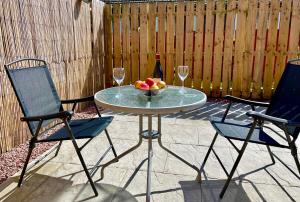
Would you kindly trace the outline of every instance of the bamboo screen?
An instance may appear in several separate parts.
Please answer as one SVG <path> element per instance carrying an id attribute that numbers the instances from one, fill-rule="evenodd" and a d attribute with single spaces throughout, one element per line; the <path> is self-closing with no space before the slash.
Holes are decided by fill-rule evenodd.
<path id="1" fill-rule="evenodd" d="M 132 83 L 137 80 L 151 76 L 154 66 L 156 52 L 161 53 L 161 61 L 164 68 L 165 81 L 169 84 L 180 84 L 176 71 L 176 66 L 184 64 L 190 66 L 190 74 L 185 83 L 187 87 L 192 87 L 202 90 L 208 95 L 218 97 L 227 94 L 249 98 L 270 98 L 283 71 L 287 59 L 299 57 L 300 17 L 300 0 L 199 0 L 195 1 L 162 2 L 113 4 L 106 8 L 106 51 L 107 55 L 106 60 L 107 75 L 111 74 L 111 67 L 123 65 L 126 69 L 126 83 Z"/>
<path id="2" fill-rule="evenodd" d="M 58 91 L 62 99 L 79 97 L 91 95 L 96 91 L 104 87 L 103 72 L 103 53 L 104 41 L 103 28 L 103 13 L 104 3 L 97 0 L 93 0 L 92 4 L 87 4 L 79 0 L 8 0 L 0 1 L 0 92 L 0 153 L 8 151 L 13 147 L 26 141 L 29 134 L 26 125 L 20 122 L 21 111 L 18 105 L 13 91 L 4 71 L 4 64 L 23 57 L 39 58 L 47 61 Z"/>

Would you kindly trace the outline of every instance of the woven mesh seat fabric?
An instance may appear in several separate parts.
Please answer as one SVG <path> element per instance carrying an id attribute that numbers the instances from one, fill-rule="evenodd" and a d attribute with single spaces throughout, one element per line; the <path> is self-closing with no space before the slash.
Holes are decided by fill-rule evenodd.
<path id="1" fill-rule="evenodd" d="M 270 103 L 270 107 L 267 109 L 266 114 L 279 118 L 286 119 L 290 121 L 300 122 L 300 65 L 292 64 L 287 62 L 286 68 L 273 95 Z M 293 127 L 289 127 L 288 130 L 292 136 L 296 139 L 299 133 L 300 128 Z"/>
<path id="2" fill-rule="evenodd" d="M 61 107 L 61 103 L 54 84 L 49 71 L 46 65 L 41 66 L 16 69 L 11 69 L 7 71 L 11 79 L 20 103 L 22 109 L 25 117 L 45 115 L 59 112 Z M 30 122 L 29 127 L 34 134 L 37 128 L 38 122 Z M 52 121 L 44 121 L 43 126 L 47 125 Z"/>
<path id="3" fill-rule="evenodd" d="M 71 130 L 76 140 L 77 139 L 92 138 L 97 136 L 98 135 L 112 122 L 113 118 L 112 116 L 107 116 L 109 117 L 104 117 L 88 119 L 71 120 L 69 124 L 71 128 Z M 63 127 L 45 139 L 40 141 L 47 141 L 45 142 L 63 140 L 67 140 L 71 139 L 65 127 Z"/>
<path id="4" fill-rule="evenodd" d="M 226 119 L 223 123 L 221 118 L 214 117 L 210 117 L 210 121 L 213 126 L 217 131 L 219 134 L 229 139 L 242 140 L 243 142 L 246 138 L 253 123 L 249 122 L 248 122 L 232 120 Z M 253 133 L 249 142 L 257 143 L 259 144 L 270 145 L 280 147 L 283 146 L 280 144 L 265 132 L 259 127 L 256 127 Z"/>

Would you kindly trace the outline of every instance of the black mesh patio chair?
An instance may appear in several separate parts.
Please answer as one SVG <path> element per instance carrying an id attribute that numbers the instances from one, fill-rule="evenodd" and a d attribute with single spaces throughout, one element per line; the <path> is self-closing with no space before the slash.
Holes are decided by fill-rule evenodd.
<path id="1" fill-rule="evenodd" d="M 220 194 L 220 198 L 222 198 L 229 184 L 246 148 L 248 143 L 254 143 L 264 145 L 266 146 L 271 158 L 273 164 L 275 163 L 274 156 L 280 161 L 283 162 L 270 151 L 270 146 L 290 149 L 299 173 L 300 173 L 300 167 L 297 155 L 297 149 L 295 143 L 300 130 L 300 87 L 299 83 L 300 77 L 300 65 L 295 64 L 296 60 L 288 62 L 278 85 L 271 99 L 270 103 L 258 102 L 243 99 L 231 96 L 225 96 L 225 99 L 229 100 L 229 103 L 222 118 L 211 117 L 210 121 L 216 132 L 211 144 L 205 157 L 200 170 L 202 174 L 205 164 L 211 151 L 214 153 L 217 159 L 228 178 Z M 218 156 L 213 147 L 218 135 L 225 137 L 238 153 L 238 156 L 230 173 L 226 170 L 221 160 Z M 233 103 L 242 103 L 251 106 L 252 111 L 246 113 L 248 116 L 253 118 L 252 122 L 232 120 L 225 119 Z M 277 134 L 278 135 L 285 140 L 286 144 L 280 143 L 273 138 L 276 134 L 271 134 L 264 129 L 269 127 L 263 124 L 266 122 L 270 122 L 283 130 L 285 135 Z M 256 106 L 267 107 L 265 114 L 254 111 Z M 244 142 L 240 149 L 234 144 L 232 140 L 236 140 Z M 290 168 L 286 166 L 289 170 L 299 178 L 299 176 Z"/>
<path id="2" fill-rule="evenodd" d="M 21 59 L 5 65 L 5 69 L 7 73 L 16 95 L 24 116 L 20 120 L 27 122 L 30 131 L 32 136 L 30 140 L 28 154 L 19 180 L 18 185 L 20 188 L 32 152 L 36 143 L 59 141 L 55 156 L 57 155 L 63 140 L 71 140 L 88 179 L 96 196 L 98 195 L 97 191 L 91 177 L 96 171 L 99 166 L 100 162 L 109 151 L 112 150 L 115 157 L 117 156 L 116 152 L 106 128 L 112 121 L 114 117 L 101 117 L 100 113 L 94 101 L 94 97 L 92 96 L 79 99 L 65 100 L 60 100 L 53 81 L 51 77 L 50 72 L 45 61 L 37 59 Z M 100 158 L 94 167 L 89 172 L 81 154 L 81 150 L 95 137 L 102 133 L 104 130 L 110 146 L 109 147 Z M 77 103 L 91 101 L 95 107 L 99 117 L 85 119 L 73 120 L 72 116 L 77 104 Z M 54 121 L 58 121 L 65 126 L 43 139 L 41 136 L 42 135 L 41 128 L 46 128 L 46 129 L 55 125 Z M 62 104 L 73 104 L 72 111 L 65 111 Z M 76 142 L 76 139 L 88 139 L 80 148 Z"/>

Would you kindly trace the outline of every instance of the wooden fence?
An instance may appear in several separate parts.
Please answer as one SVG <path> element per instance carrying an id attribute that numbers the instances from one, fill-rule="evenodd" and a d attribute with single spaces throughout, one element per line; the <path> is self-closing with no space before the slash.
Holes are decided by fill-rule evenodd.
<path id="1" fill-rule="evenodd" d="M 7 151 L 28 139 L 28 129 L 19 120 L 21 113 L 14 94 L 3 69 L 4 64 L 13 60 L 24 57 L 34 57 L 45 59 L 48 63 L 57 88 L 62 98 L 71 98 L 89 95 L 98 90 L 112 85 L 112 67 L 123 66 L 126 70 L 125 84 L 151 76 L 155 61 L 155 53 L 160 52 L 165 78 L 168 84 L 180 84 L 176 71 L 176 66 L 184 64 L 190 66 L 190 74 L 184 85 L 200 89 L 213 97 L 218 97 L 228 93 L 248 98 L 270 98 L 283 70 L 286 59 L 299 57 L 300 19 L 300 0 L 211 0 L 145 3 L 105 4 L 97 0 L 93 0 L 91 4 L 86 4 L 79 0 L 12 0 L 0 2 L 0 153 Z"/>
<path id="2" fill-rule="evenodd" d="M 122 66 L 126 69 L 126 84 L 151 76 L 154 67 L 156 51 L 160 53 L 165 79 L 168 84 L 180 84 L 176 72 L 176 66 L 184 64 L 190 66 L 190 74 L 184 85 L 200 89 L 210 95 L 216 97 L 227 94 L 249 98 L 269 98 L 277 84 L 288 58 L 294 58 L 299 56 L 300 18 L 300 0 L 205 0 L 199 1 L 188 1 L 150 3 L 136 3 L 112 4 L 106 7 L 105 14 L 105 30 L 106 44 L 105 48 L 106 56 L 107 86 L 112 84 L 111 71 L 113 67 Z"/>
<path id="3" fill-rule="evenodd" d="M 0 1 L 0 153 L 8 151 L 15 146 L 25 142 L 29 135 L 26 125 L 19 122 L 21 113 L 14 94 L 4 71 L 4 64 L 19 58 L 26 57 L 31 57 L 44 59 L 48 62 L 50 70 L 61 98 L 71 98 L 92 95 L 95 91 L 104 87 L 104 51 L 103 13 L 104 3 L 97 0 L 93 0 L 92 4 L 87 4 L 79 0 L 11 0 L 7 1 Z"/>

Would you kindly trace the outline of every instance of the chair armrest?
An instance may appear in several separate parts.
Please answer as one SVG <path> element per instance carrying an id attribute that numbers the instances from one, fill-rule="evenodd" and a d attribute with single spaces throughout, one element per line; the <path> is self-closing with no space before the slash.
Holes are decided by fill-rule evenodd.
<path id="1" fill-rule="evenodd" d="M 232 102 L 242 103 L 244 104 L 258 106 L 264 107 L 268 107 L 269 105 L 269 103 L 265 102 L 260 102 L 248 100 L 232 96 L 228 95 L 227 95 L 223 97 L 225 98 L 224 99 L 228 100 Z"/>
<path id="2" fill-rule="evenodd" d="M 26 122 L 33 121 L 39 121 L 53 119 L 59 118 L 58 119 L 72 118 L 70 117 L 74 114 L 73 113 L 72 111 L 64 111 L 60 112 L 51 114 L 36 116 L 28 117 L 21 117 L 21 121 L 28 121 Z"/>
<path id="3" fill-rule="evenodd" d="M 288 125 L 289 123 L 289 121 L 285 119 L 275 117 L 267 115 L 257 112 L 253 111 L 248 111 L 250 112 L 245 113 L 249 116 L 259 120 L 273 122 L 271 123 L 275 123 L 283 125 Z"/>
<path id="4" fill-rule="evenodd" d="M 87 97 L 75 99 L 63 100 L 61 100 L 62 105 L 63 104 L 69 104 L 83 102 L 94 101 L 94 96 L 91 96 Z"/>

